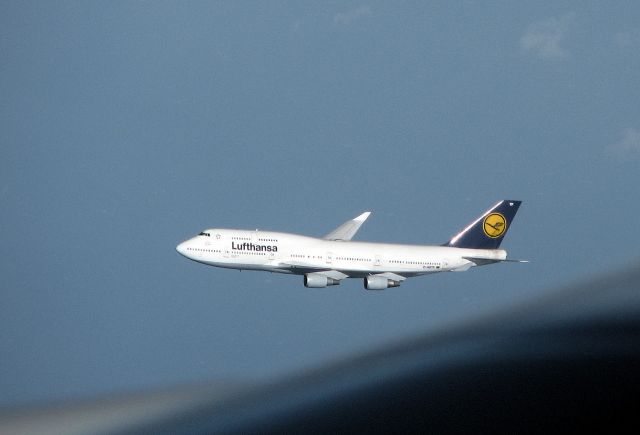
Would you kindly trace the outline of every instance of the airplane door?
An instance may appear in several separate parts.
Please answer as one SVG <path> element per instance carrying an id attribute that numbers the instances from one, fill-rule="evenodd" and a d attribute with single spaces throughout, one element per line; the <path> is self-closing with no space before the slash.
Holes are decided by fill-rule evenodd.
<path id="1" fill-rule="evenodd" d="M 382 262 L 380 255 L 375 255 L 374 264 L 374 266 L 381 266 Z"/>
<path id="2" fill-rule="evenodd" d="M 326 263 L 328 264 L 332 264 L 332 258 L 333 256 L 331 252 L 327 252 L 326 255 Z"/>

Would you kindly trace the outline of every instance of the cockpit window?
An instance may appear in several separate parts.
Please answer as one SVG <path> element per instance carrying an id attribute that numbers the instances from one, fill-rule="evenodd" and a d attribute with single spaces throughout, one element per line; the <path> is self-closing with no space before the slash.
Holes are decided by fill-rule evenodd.
<path id="1" fill-rule="evenodd" d="M 205 236 L 210 237 L 210 233 L 204 232 L 199 233 L 200 236 Z"/>

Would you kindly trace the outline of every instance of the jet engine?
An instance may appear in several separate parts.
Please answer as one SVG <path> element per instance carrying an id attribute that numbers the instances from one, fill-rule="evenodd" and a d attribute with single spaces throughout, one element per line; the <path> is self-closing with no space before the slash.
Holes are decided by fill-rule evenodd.
<path id="1" fill-rule="evenodd" d="M 389 279 L 382 276 L 367 276 L 364 280 L 364 288 L 368 290 L 382 290 L 391 287 L 398 287 L 400 284 L 400 282 Z"/>
<path id="2" fill-rule="evenodd" d="M 337 285 L 341 284 L 339 280 L 333 279 L 324 275 L 316 273 L 310 273 L 304 275 L 304 283 L 305 287 L 312 288 L 321 288 L 329 286 Z"/>

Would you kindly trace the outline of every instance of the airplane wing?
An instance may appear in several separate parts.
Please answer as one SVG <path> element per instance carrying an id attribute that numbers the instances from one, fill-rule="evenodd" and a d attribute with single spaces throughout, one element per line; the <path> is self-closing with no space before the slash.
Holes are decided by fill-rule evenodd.
<path id="1" fill-rule="evenodd" d="M 334 269 L 318 267 L 317 265 L 303 262 L 299 261 L 290 261 L 286 262 L 278 262 L 276 265 L 279 267 L 288 269 L 293 270 L 297 270 L 297 273 L 301 272 L 308 273 L 314 273 L 320 275 L 326 276 L 335 280 L 342 280 L 348 277 L 349 275 Z"/>
<path id="2" fill-rule="evenodd" d="M 399 282 L 404 281 L 408 278 L 405 277 L 391 272 L 386 272 L 384 273 L 376 274 L 376 276 L 381 276 L 388 279 Z"/>
<path id="3" fill-rule="evenodd" d="M 326 276 L 335 280 L 339 281 L 348 277 L 348 275 L 336 270 L 329 270 L 325 271 L 315 272 L 315 273 Z"/>
<path id="4" fill-rule="evenodd" d="M 347 241 L 351 240 L 356 233 L 364 222 L 369 216 L 372 212 L 365 212 L 357 217 L 344 223 L 323 237 L 326 240 Z"/>

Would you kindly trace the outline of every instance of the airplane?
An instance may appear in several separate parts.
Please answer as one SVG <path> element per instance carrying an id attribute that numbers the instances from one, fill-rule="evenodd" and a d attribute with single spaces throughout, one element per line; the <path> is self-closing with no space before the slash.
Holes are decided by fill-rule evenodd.
<path id="1" fill-rule="evenodd" d="M 317 238 L 288 233 L 258 230 L 208 229 L 176 246 L 177 252 L 190 260 L 217 267 L 244 270 L 251 270 L 300 275 L 304 276 L 304 286 L 310 288 L 321 288 L 338 285 L 346 278 L 361 278 L 366 290 L 381 290 L 399 286 L 406 278 L 443 272 L 463 272 L 473 267 L 502 262 L 528 262 L 524 260 L 508 260 L 506 250 L 498 249 L 510 226 L 521 203 L 516 200 L 501 200 L 445 243 L 438 246 L 361 242 L 351 240 L 372 212 L 367 211 L 341 225 L 321 238 Z"/>

